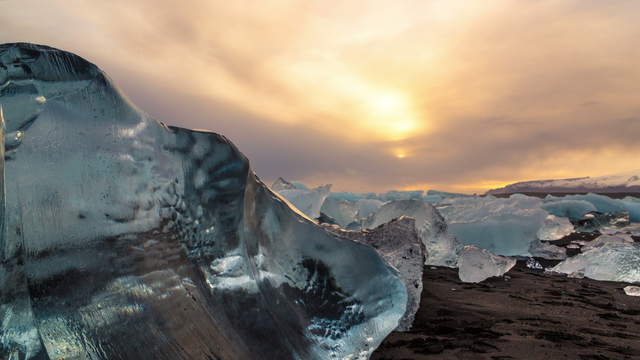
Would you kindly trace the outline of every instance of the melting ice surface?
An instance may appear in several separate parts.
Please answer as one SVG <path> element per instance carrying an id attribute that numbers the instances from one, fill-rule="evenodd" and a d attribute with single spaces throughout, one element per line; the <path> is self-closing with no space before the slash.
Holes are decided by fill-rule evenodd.
<path id="1" fill-rule="evenodd" d="M 404 315 L 408 299 L 406 289 L 398 275 L 371 247 L 330 234 L 293 210 L 250 171 L 247 159 L 222 135 L 164 126 L 136 109 L 114 87 L 97 67 L 70 53 L 31 44 L 0 45 L 0 100 L 6 123 L 6 161 L 3 165 L 6 194 L 0 223 L 7 229 L 0 235 L 0 359 L 366 359 Z"/>

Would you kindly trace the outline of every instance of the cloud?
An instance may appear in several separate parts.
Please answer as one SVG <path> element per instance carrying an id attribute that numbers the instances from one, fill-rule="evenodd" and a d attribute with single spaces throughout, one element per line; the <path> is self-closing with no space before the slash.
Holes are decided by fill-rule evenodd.
<path id="1" fill-rule="evenodd" d="M 267 2 L 193 0 L 187 8 L 168 1 L 111 1 L 107 2 L 10 0 L 0 4 L 0 41 L 35 41 L 75 52 L 102 66 L 138 105 L 163 121 L 180 126 L 211 129 L 229 136 L 251 159 L 259 175 L 269 181 L 280 175 L 316 184 L 333 181 L 339 189 L 364 191 L 408 187 L 433 187 L 452 190 L 479 191 L 489 186 L 526 179 L 607 174 L 638 168 L 640 124 L 636 95 L 640 89 L 640 68 L 634 63 L 640 53 L 637 43 L 640 33 L 635 21 L 640 5 L 635 1 L 549 0 L 518 2 L 497 0 L 484 2 L 391 0 L 323 1 L 276 0 Z"/>

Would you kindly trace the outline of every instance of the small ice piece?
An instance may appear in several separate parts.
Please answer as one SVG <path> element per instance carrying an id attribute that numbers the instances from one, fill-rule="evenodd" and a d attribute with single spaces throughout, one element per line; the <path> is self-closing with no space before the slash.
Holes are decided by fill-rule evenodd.
<path id="1" fill-rule="evenodd" d="M 633 296 L 640 296 L 640 287 L 638 286 L 626 286 L 624 289 L 626 295 Z"/>
<path id="2" fill-rule="evenodd" d="M 542 240 L 551 241 L 559 240 L 570 234 L 574 232 L 574 226 L 568 218 L 560 217 L 553 215 L 548 215 L 544 222 L 543 226 L 537 231 L 538 239 Z"/>
<path id="3" fill-rule="evenodd" d="M 332 184 L 327 184 L 310 190 L 294 188 L 296 189 L 287 189 L 277 192 L 297 208 L 301 212 L 310 218 L 315 219 L 319 217 L 322 206 L 330 191 Z"/>
<path id="4" fill-rule="evenodd" d="M 495 255 L 485 249 L 482 249 L 472 245 L 467 245 L 462 250 L 458 261 L 459 271 L 459 277 L 461 281 L 471 283 L 477 283 L 483 281 L 488 278 L 501 276 L 509 271 L 516 263 L 516 259 L 512 258 Z"/>
<path id="5" fill-rule="evenodd" d="M 411 327 L 420 304 L 421 295 L 423 287 L 422 278 L 426 253 L 425 247 L 416 230 L 415 219 L 403 216 L 370 230 L 349 231 L 332 226 L 325 226 L 326 229 L 336 235 L 372 246 L 384 259 L 400 273 L 400 277 L 405 284 L 408 294 L 406 312 L 395 331 L 408 331 Z"/>
<path id="6" fill-rule="evenodd" d="M 548 259 L 561 260 L 566 259 L 567 256 L 565 248 L 541 241 L 537 239 L 532 242 L 530 247 L 529 252 L 532 256 Z"/>
<path id="7" fill-rule="evenodd" d="M 457 239 L 448 232 L 447 224 L 436 208 L 422 200 L 397 200 L 386 203 L 373 214 L 368 219 L 365 224 L 365 228 L 374 228 L 380 225 L 402 216 L 408 216 L 414 218 L 418 234 L 424 243 L 427 253 L 426 265 L 456 267 L 458 256 L 461 246 Z"/>
<path id="8" fill-rule="evenodd" d="M 529 257 L 527 260 L 526 265 L 528 268 L 538 270 L 543 270 L 544 268 L 537 260 L 532 257 Z"/>
<path id="9" fill-rule="evenodd" d="M 558 264 L 550 270 L 555 272 L 564 273 L 574 277 L 580 277 L 584 276 L 597 280 L 607 281 L 634 282 L 640 282 L 640 247 L 640 243 L 630 243 L 622 239 L 614 240 L 610 239 L 599 246 L 589 248 L 576 256 L 569 258 Z"/>

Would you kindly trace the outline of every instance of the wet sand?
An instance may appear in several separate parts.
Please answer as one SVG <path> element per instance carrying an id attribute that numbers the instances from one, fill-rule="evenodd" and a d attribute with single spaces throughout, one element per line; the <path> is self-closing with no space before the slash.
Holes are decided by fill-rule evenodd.
<path id="1" fill-rule="evenodd" d="M 417 314 L 413 329 L 407 333 L 392 333 L 373 355 L 371 359 L 494 359 L 571 359 L 590 360 L 613 359 L 640 359 L 640 297 L 627 296 L 622 289 L 629 284 L 569 278 L 526 268 L 524 261 L 520 261 L 504 278 L 493 278 L 479 284 L 466 284 L 459 281 L 456 269 L 427 267 L 423 278 L 424 286 L 420 309 Z"/>

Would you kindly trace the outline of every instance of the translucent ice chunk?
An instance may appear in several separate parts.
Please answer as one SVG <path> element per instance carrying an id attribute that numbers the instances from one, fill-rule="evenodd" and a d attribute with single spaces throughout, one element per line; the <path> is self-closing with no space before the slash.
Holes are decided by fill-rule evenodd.
<path id="1" fill-rule="evenodd" d="M 485 197 L 462 197 L 448 199 L 438 204 L 438 208 L 448 223 L 450 232 L 466 245 L 474 245 L 488 250 L 495 254 L 513 256 L 529 256 L 532 244 L 537 241 L 537 232 L 543 225 L 548 213 L 541 208 L 541 199 L 523 196 L 505 199 L 487 196 Z"/>
<path id="2" fill-rule="evenodd" d="M 357 221 L 358 209 L 355 202 L 341 199 L 327 198 L 322 205 L 321 212 L 329 216 L 334 219 L 340 227 L 346 228 L 352 223 Z"/>
<path id="3" fill-rule="evenodd" d="M 613 213 L 621 211 L 626 211 L 629 213 L 631 222 L 640 222 L 640 202 L 635 201 L 631 198 L 619 199 L 615 199 L 602 195 L 594 194 L 579 195 L 572 195 L 561 198 L 548 197 L 545 201 L 552 201 L 560 199 L 565 200 L 572 200 L 585 201 L 591 204 L 595 207 L 595 211 L 602 213 Z"/>
<path id="4" fill-rule="evenodd" d="M 421 200 L 398 200 L 386 203 L 373 214 L 369 218 L 365 224 L 365 228 L 374 228 L 402 216 L 408 216 L 414 218 L 418 234 L 424 243 L 427 253 L 426 265 L 456 267 L 458 255 L 461 246 L 457 239 L 448 232 L 447 225 L 440 213 L 431 205 Z"/>
<path id="5" fill-rule="evenodd" d="M 546 259 L 562 260 L 567 257 L 566 248 L 543 242 L 537 239 L 531 243 L 529 250 L 530 255 Z"/>
<path id="6" fill-rule="evenodd" d="M 563 238 L 569 235 L 574 232 L 574 226 L 568 218 L 559 217 L 552 215 L 548 215 L 544 222 L 543 226 L 538 230 L 537 235 L 540 240 L 555 241 Z"/>
<path id="7" fill-rule="evenodd" d="M 375 199 L 360 199 L 356 201 L 357 215 L 356 217 L 361 221 L 363 221 L 376 212 L 384 203 L 383 201 Z"/>
<path id="8" fill-rule="evenodd" d="M 589 202 L 584 200 L 569 200 L 552 197 L 547 197 L 544 201 L 542 208 L 549 212 L 549 213 L 559 217 L 566 217 L 573 220 L 581 219 L 585 214 L 596 210 L 595 206 Z"/>
<path id="9" fill-rule="evenodd" d="M 516 260 L 512 258 L 494 255 L 486 249 L 482 249 L 471 245 L 466 245 L 461 252 L 458 263 L 459 269 L 459 279 L 464 282 L 477 283 L 483 281 L 488 278 L 501 276 L 510 270 L 516 264 Z"/>
<path id="10" fill-rule="evenodd" d="M 322 206 L 330 191 L 331 185 L 327 184 L 310 190 L 297 188 L 280 190 L 278 193 L 282 196 L 304 214 L 313 219 L 319 218 Z"/>
<path id="11" fill-rule="evenodd" d="M 0 234 L 0 359 L 319 359 L 366 359 L 406 313 L 407 290 L 398 274 L 372 247 L 332 235 L 289 207 L 286 201 L 272 192 L 250 171 L 248 161 L 225 137 L 216 134 L 164 126 L 132 106 L 97 67 L 75 55 L 47 47 L 27 44 L 0 44 L 0 100 L 8 133 L 23 132 L 3 166 L 6 198 L 0 219 L 6 230 Z"/>
<path id="12" fill-rule="evenodd" d="M 424 246 L 415 228 L 415 219 L 407 217 L 401 217 L 370 230 L 354 231 L 349 231 L 335 227 L 327 227 L 331 232 L 344 237 L 373 246 L 384 259 L 398 270 L 408 290 L 407 309 L 397 329 L 399 331 L 406 331 L 410 329 L 419 306 L 423 287 L 422 278 L 426 252 Z"/>
<path id="13" fill-rule="evenodd" d="M 583 247 L 583 253 L 567 259 L 549 270 L 556 272 L 564 273 L 574 277 L 588 277 L 596 280 L 630 282 L 639 282 L 640 280 L 640 245 L 639 243 L 630 243 L 622 239 L 610 239 L 600 243 L 599 246 L 591 247 L 586 250 Z"/>

